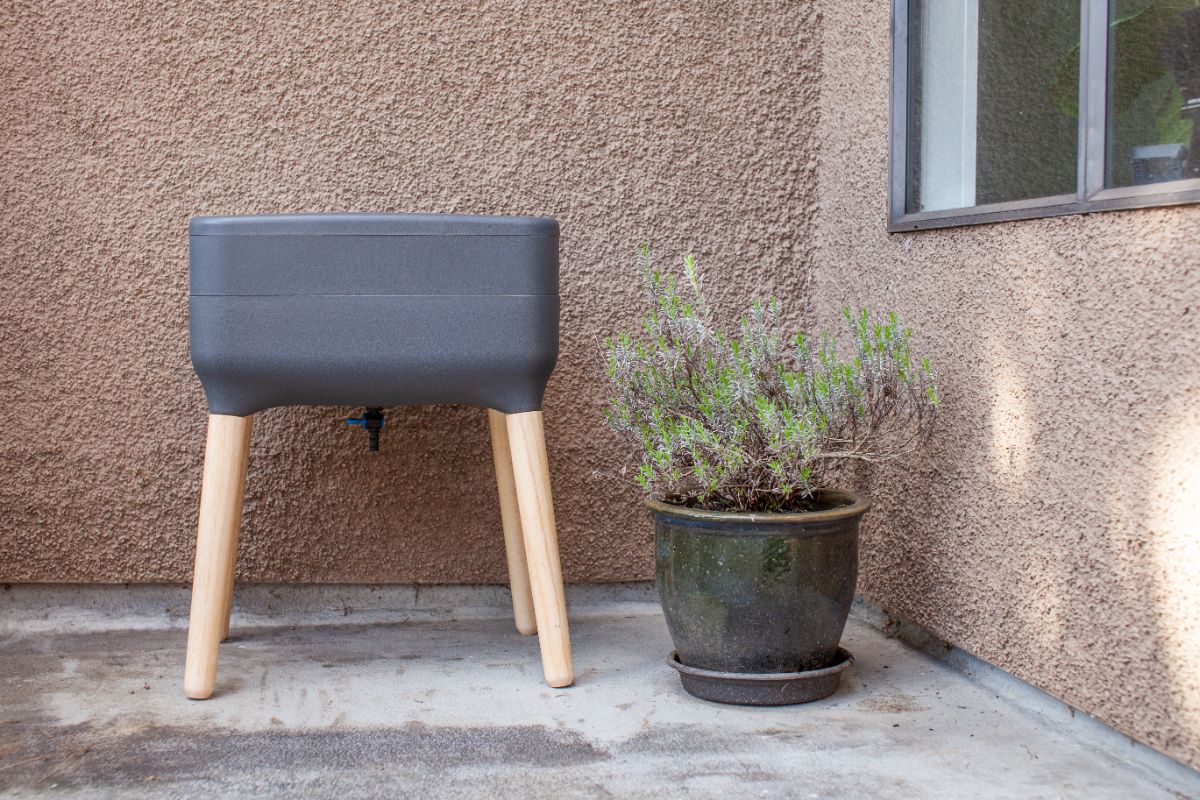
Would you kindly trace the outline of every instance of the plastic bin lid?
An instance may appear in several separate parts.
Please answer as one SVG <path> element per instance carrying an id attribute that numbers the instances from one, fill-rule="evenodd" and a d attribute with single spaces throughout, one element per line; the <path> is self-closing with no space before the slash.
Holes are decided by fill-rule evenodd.
<path id="1" fill-rule="evenodd" d="M 189 236 L 327 235 L 332 236 L 527 236 L 558 237 L 559 223 L 550 217 L 439 214 L 373 213 L 304 213 L 288 214 L 232 216 L 202 216 L 190 218 Z"/>

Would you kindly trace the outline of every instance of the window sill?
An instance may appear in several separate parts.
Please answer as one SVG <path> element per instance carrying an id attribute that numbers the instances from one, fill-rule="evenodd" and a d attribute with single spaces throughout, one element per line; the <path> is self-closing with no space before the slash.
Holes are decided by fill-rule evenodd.
<path id="1" fill-rule="evenodd" d="M 1074 194 L 957 209 L 890 216 L 888 226 L 889 233 L 908 232 L 1039 218 L 1083 214 L 1101 211 L 1130 209 L 1200 203 L 1200 178 L 1171 183 L 1171 190 L 1164 190 L 1165 184 L 1152 184 L 1101 190 L 1085 200 L 1079 200 Z"/>

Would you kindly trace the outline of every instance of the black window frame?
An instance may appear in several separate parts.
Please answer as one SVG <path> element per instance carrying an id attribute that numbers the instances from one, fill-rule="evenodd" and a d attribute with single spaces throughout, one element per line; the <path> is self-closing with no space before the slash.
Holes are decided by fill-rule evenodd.
<path id="1" fill-rule="evenodd" d="M 1100 211 L 1177 205 L 1200 202 L 1200 178 L 1125 187 L 1105 188 L 1107 110 L 1110 4 L 1107 0 L 1080 0 L 1081 28 L 1077 188 L 1076 193 L 953 209 L 907 213 L 911 56 L 908 33 L 910 4 L 920 0 L 893 0 L 891 69 L 889 194 L 888 231 L 893 233 L 1017 220 L 1090 213 Z"/>

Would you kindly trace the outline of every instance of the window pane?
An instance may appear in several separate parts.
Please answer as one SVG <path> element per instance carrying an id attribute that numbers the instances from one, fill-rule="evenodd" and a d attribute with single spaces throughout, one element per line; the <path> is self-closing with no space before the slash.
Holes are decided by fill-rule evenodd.
<path id="1" fill-rule="evenodd" d="M 1079 0 L 911 0 L 909 7 L 910 77 L 908 212 L 929 211 L 1075 193 L 1078 152 L 1078 106 L 1080 10 Z"/>
<path id="2" fill-rule="evenodd" d="M 1200 0 L 1112 0 L 1110 4 L 1107 159 L 1106 178 L 1107 186 L 1126 186 L 1200 177 L 1200 155 L 1196 121 L 1200 118 Z"/>

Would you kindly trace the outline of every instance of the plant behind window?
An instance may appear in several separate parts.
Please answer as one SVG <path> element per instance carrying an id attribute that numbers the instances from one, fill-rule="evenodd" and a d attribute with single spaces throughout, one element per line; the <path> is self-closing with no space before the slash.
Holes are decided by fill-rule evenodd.
<path id="1" fill-rule="evenodd" d="M 643 459 L 636 478 L 647 493 L 665 502 L 719 511 L 778 512 L 813 510 L 816 490 L 830 487 L 846 465 L 856 462 L 880 463 L 912 452 L 931 435 L 940 399 L 928 358 L 916 358 L 910 348 L 910 333 L 893 314 L 878 320 L 866 309 L 842 312 L 852 341 L 850 357 L 842 358 L 836 337 L 824 332 L 814 342 L 801 334 L 788 341 L 779 322 L 779 301 L 753 302 L 749 315 L 741 320 L 739 336 L 716 328 L 704 298 L 701 277 L 691 256 L 684 257 L 685 289 L 682 293 L 675 277 L 654 269 L 647 245 L 641 247 L 641 272 L 651 306 L 643 318 L 644 338 L 622 334 L 606 341 L 607 370 L 614 392 L 607 415 L 610 426 L 637 446 Z"/>

